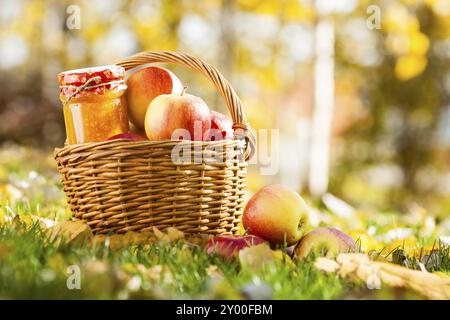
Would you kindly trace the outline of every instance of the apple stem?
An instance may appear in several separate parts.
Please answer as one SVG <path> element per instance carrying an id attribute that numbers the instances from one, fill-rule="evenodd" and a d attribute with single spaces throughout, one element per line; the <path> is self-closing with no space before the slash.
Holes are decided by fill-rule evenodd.
<path id="1" fill-rule="evenodd" d="M 184 86 L 182 91 L 180 95 L 183 96 L 187 89 L 187 86 Z"/>

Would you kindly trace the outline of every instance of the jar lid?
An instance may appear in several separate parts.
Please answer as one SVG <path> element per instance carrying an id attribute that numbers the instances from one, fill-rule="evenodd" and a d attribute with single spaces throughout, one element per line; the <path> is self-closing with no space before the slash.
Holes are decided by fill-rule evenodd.
<path id="1" fill-rule="evenodd" d="M 106 90 L 115 88 L 119 86 L 125 86 L 124 82 L 125 70 L 123 67 L 115 65 L 106 65 L 108 66 L 103 66 L 71 70 L 60 73 L 57 78 L 60 89 L 60 95 L 72 98 L 81 94 L 91 93 L 104 94 Z"/>
<path id="2" fill-rule="evenodd" d="M 103 66 L 71 70 L 63 72 L 58 75 L 58 82 L 60 86 L 80 86 L 86 83 L 90 79 L 94 77 L 100 77 L 100 79 L 94 83 L 98 84 L 102 84 L 113 81 L 118 80 L 123 80 L 125 74 L 125 70 L 123 67 L 115 65 L 106 65 L 108 66 Z"/>

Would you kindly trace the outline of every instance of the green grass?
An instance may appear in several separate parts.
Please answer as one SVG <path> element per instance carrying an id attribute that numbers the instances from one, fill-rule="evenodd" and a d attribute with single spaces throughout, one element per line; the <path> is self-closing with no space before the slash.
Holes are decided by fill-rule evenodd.
<path id="1" fill-rule="evenodd" d="M 181 241 L 173 245 L 149 244 L 117 250 L 112 250 L 104 245 L 95 248 L 86 246 L 70 247 L 64 244 L 57 246 L 49 241 L 37 224 L 27 229 L 5 224 L 0 230 L 0 298 L 51 299 L 121 299 L 125 298 L 200 299 L 233 299 L 267 297 L 275 299 L 329 299 L 338 298 L 355 286 L 339 279 L 334 275 L 326 275 L 316 270 L 311 260 L 295 266 L 290 266 L 282 262 L 267 266 L 257 271 L 242 269 L 236 261 L 225 261 L 215 256 L 208 256 L 203 248 L 188 245 Z M 66 269 L 72 265 L 80 266 L 81 290 L 68 290 L 66 283 L 71 273 Z M 206 271 L 212 266 L 218 266 L 212 275 Z M 163 266 L 160 271 L 157 265 Z"/>

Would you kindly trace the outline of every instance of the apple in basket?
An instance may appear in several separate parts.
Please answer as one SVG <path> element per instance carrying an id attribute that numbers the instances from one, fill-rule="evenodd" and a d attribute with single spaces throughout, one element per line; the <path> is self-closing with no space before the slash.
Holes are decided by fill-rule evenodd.
<path id="1" fill-rule="evenodd" d="M 233 140 L 233 123 L 230 117 L 219 112 L 211 111 L 211 128 L 208 133 L 206 140 L 210 141 L 227 140 Z"/>
<path id="2" fill-rule="evenodd" d="M 206 140 L 211 124 L 211 113 L 206 103 L 199 97 L 185 93 L 185 87 L 180 94 L 164 94 L 157 97 L 151 102 L 147 110 L 145 118 L 145 131 L 149 140 L 194 140 L 199 141 Z"/>
<path id="3" fill-rule="evenodd" d="M 298 193 L 282 185 L 275 184 L 264 187 L 250 198 L 244 210 L 243 219 L 243 225 L 246 231 L 250 234 L 256 235 L 274 244 L 282 244 L 293 245 L 300 239 L 303 234 L 309 219 L 309 215 L 307 205 Z"/>
<path id="4" fill-rule="evenodd" d="M 129 119 L 134 126 L 139 130 L 144 130 L 145 124 L 145 116 L 148 106 L 154 98 L 162 94 L 168 94 L 172 93 L 180 94 L 184 90 L 181 82 L 174 73 L 163 67 L 151 66 L 132 73 L 126 82 L 127 86 L 126 96 L 127 104 L 127 111 Z"/>

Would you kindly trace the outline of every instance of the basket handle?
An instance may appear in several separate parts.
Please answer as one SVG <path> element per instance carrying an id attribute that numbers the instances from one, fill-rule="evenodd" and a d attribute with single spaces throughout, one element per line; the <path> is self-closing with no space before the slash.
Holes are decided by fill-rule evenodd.
<path id="1" fill-rule="evenodd" d="M 241 104 L 239 97 L 229 83 L 216 68 L 200 59 L 185 53 L 178 53 L 166 51 L 144 51 L 123 59 L 116 64 L 123 67 L 127 70 L 137 67 L 144 64 L 160 62 L 171 62 L 186 66 L 198 71 L 210 80 L 223 97 L 233 120 L 233 126 L 234 134 L 237 139 L 246 139 L 246 145 L 245 156 L 246 160 L 250 159 L 253 155 L 255 151 L 256 137 L 253 130 L 248 123 Z"/>

